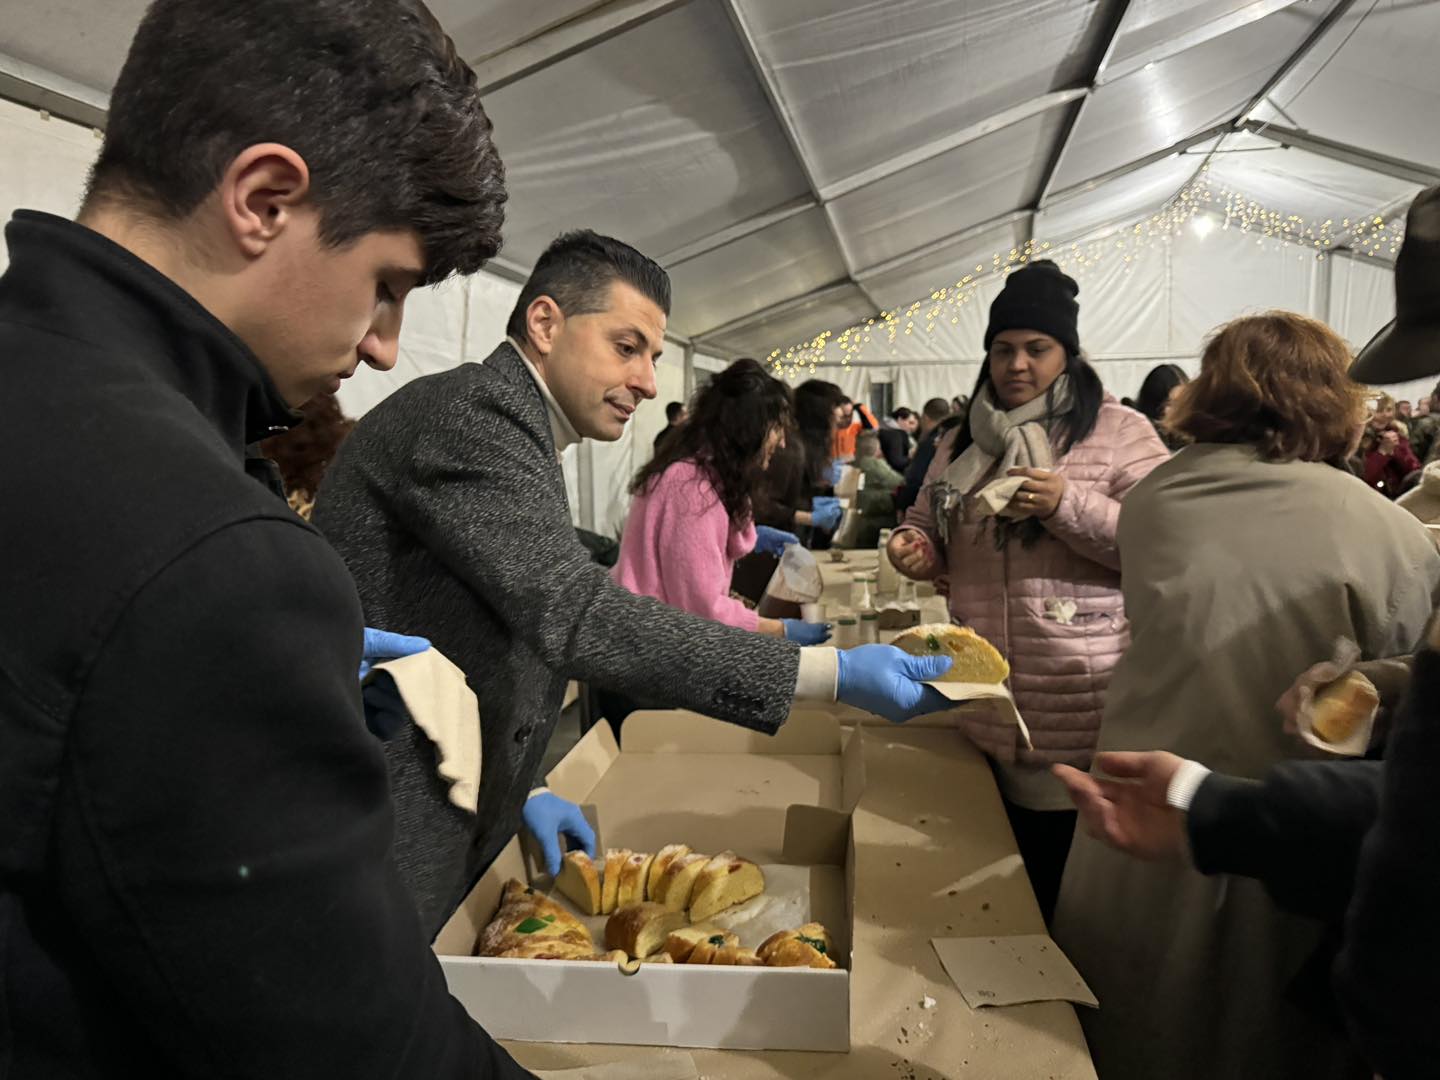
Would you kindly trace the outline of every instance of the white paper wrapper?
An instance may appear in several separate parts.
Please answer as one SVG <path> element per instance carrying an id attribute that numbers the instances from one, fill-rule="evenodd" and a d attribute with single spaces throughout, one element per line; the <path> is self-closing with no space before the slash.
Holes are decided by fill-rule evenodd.
<path id="1" fill-rule="evenodd" d="M 800 545 L 793 544 L 786 547 L 775 572 L 766 588 L 766 594 L 778 600 L 802 604 L 818 601 L 823 591 L 823 581 L 819 566 L 811 552 Z"/>
<path id="2" fill-rule="evenodd" d="M 1378 711 L 1378 705 L 1370 711 L 1347 740 L 1337 743 L 1327 742 L 1315 733 L 1313 725 L 1313 707 L 1314 695 L 1301 703 L 1296 716 L 1296 725 L 1302 740 L 1311 746 L 1329 754 L 1354 757 L 1363 756 L 1369 747 Z M 1358 645 L 1346 638 L 1339 638 L 1331 662 L 1337 670 L 1337 681 L 1351 671 L 1361 655 Z"/>
<path id="3" fill-rule="evenodd" d="M 1002 684 L 973 684 L 935 681 L 927 684 L 934 687 L 949 699 L 958 703 L 973 703 L 976 708 L 981 708 L 1009 717 L 1017 727 L 1019 736 L 1027 749 L 1034 749 L 1028 729 L 1019 713 L 1011 691 Z"/>

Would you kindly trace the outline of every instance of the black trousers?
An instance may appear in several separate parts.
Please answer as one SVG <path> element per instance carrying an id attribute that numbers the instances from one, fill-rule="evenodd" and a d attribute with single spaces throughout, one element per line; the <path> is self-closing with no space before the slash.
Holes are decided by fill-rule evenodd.
<path id="1" fill-rule="evenodd" d="M 1052 922 L 1064 868 L 1076 825 L 1077 815 L 1075 811 L 1038 811 L 1019 806 L 1002 797 L 1017 846 L 1046 925 Z"/>

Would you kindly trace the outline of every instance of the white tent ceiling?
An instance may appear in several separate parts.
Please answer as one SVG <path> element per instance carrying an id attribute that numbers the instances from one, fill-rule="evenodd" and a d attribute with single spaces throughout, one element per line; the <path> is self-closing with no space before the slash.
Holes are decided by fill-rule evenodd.
<path id="1" fill-rule="evenodd" d="M 481 79 L 512 190 L 500 273 L 521 274 L 558 230 L 583 225 L 621 236 L 662 260 L 676 281 L 672 330 L 715 353 L 758 351 L 850 324 L 947 284 L 1032 237 L 1062 242 L 1145 217 L 1175 195 L 1209 160 L 1211 180 L 1283 212 L 1320 220 L 1396 213 L 1423 184 L 1440 181 L 1440 130 L 1428 121 L 1440 88 L 1440 5 L 1434 0 L 608 0 L 430 0 Z M 143 6 L 142 0 L 0 0 L 0 94 L 96 124 Z"/>

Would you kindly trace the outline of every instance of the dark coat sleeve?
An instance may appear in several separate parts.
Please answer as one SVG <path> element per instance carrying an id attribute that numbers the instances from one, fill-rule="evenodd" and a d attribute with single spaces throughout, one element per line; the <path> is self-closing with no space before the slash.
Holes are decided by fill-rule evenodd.
<path id="1" fill-rule="evenodd" d="M 1385 1080 L 1434 1077 L 1440 1057 L 1440 1026 L 1436 1022 L 1434 978 L 1440 967 L 1440 937 L 1435 928 L 1440 905 L 1440 818 L 1434 798 L 1440 767 L 1440 654 L 1428 649 L 1415 657 L 1411 686 L 1398 715 L 1388 744 L 1378 821 L 1363 846 L 1355 895 L 1346 923 L 1345 943 L 1337 968 L 1337 989 L 1343 1010 L 1368 1061 Z"/>
<path id="2" fill-rule="evenodd" d="M 903 471 L 904 483 L 896 497 L 896 510 L 902 513 L 916 502 L 925 477 L 933 460 L 940 438 L 943 433 L 939 428 L 927 434 L 918 444 L 915 452 L 907 467 Z"/>
<path id="3" fill-rule="evenodd" d="M 798 677 L 799 649 L 789 642 L 701 619 L 620 587 L 577 540 L 557 477 L 559 469 L 532 383 L 524 387 L 495 380 L 488 400 L 477 401 L 471 410 L 450 410 L 434 418 L 407 469 L 391 480 L 392 512 L 451 573 L 479 595 L 505 621 L 514 639 L 533 651 L 548 669 L 643 701 L 679 706 L 762 731 L 776 731 L 789 714 Z"/>
<path id="4" fill-rule="evenodd" d="M 1377 817 L 1382 767 L 1376 762 L 1289 762 L 1274 767 L 1262 781 L 1210 774 L 1197 790 L 1186 821 L 1194 864 L 1205 874 L 1229 873 L 1259 879 L 1280 908 L 1338 923 L 1351 898 L 1362 839 Z"/>
<path id="5" fill-rule="evenodd" d="M 150 581 L 129 603 L 102 647 L 75 713 L 56 811 L 53 873 L 80 944 L 170 1060 L 146 1063 L 155 1073 L 201 1077 L 518 1078 L 529 1076 L 472 1021 L 451 995 L 390 857 L 391 811 L 379 744 L 364 727 L 359 694 L 360 612 L 354 589 L 335 554 L 299 523 L 265 520 L 230 526 L 201 541 Z"/>
<path id="6" fill-rule="evenodd" d="M 908 433 L 902 430 L 882 428 L 878 435 L 885 461 L 898 473 L 904 473 L 910 461 L 910 441 Z"/>

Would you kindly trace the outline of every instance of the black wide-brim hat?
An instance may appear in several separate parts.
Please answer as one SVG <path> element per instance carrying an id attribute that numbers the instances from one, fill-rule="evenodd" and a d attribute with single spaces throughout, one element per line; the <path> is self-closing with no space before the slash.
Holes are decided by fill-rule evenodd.
<path id="1" fill-rule="evenodd" d="M 1395 265 L 1396 316 L 1361 351 L 1350 372 L 1353 379 L 1366 384 L 1381 385 L 1411 381 L 1440 373 L 1440 187 L 1433 187 L 1419 193 L 1407 213 L 1406 231 Z"/>

